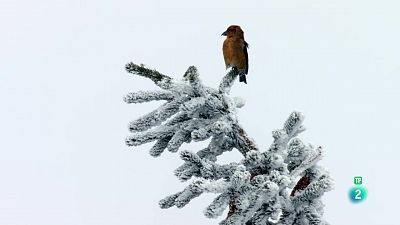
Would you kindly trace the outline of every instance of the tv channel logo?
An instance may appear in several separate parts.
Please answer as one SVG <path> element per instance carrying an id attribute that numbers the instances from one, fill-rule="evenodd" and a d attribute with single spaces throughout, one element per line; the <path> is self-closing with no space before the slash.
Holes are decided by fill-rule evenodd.
<path id="1" fill-rule="evenodd" d="M 354 203 L 359 203 L 365 200 L 367 196 L 368 192 L 366 188 L 363 185 L 362 187 L 363 180 L 361 176 L 355 176 L 353 180 L 354 185 L 357 185 L 351 188 L 349 192 L 349 196 L 350 200 Z"/>

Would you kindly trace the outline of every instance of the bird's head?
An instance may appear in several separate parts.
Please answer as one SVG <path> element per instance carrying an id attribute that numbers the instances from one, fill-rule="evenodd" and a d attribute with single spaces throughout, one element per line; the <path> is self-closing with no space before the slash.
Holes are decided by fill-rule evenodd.
<path id="1" fill-rule="evenodd" d="M 232 37 L 236 36 L 241 37 L 243 37 L 244 32 L 243 31 L 240 26 L 236 25 L 232 25 L 228 27 L 227 30 L 222 33 L 222 36 Z"/>

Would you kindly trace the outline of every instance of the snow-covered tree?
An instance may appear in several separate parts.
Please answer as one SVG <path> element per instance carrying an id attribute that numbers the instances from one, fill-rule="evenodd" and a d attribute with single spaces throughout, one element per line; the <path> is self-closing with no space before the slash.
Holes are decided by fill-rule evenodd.
<path id="1" fill-rule="evenodd" d="M 179 154 L 184 163 L 174 171 L 179 180 L 191 182 L 184 189 L 166 197 L 159 202 L 160 208 L 183 207 L 193 199 L 208 191 L 217 194 L 216 198 L 204 209 L 204 216 L 211 218 L 219 217 L 229 207 L 228 215 L 219 224 L 224 225 L 267 225 L 271 224 L 286 225 L 313 225 L 328 224 L 323 219 L 323 204 L 320 196 L 333 188 L 333 182 L 328 173 L 316 163 L 322 158 L 322 148 L 304 142 L 296 136 L 305 130 L 302 124 L 305 117 L 299 112 L 292 112 L 281 128 L 272 132 L 274 140 L 268 149 L 261 151 L 239 123 L 237 109 L 245 105 L 243 98 L 230 96 L 230 89 L 238 75 L 235 70 L 229 71 L 223 78 L 218 89 L 204 86 L 199 78 L 196 67 L 190 66 L 180 82 L 155 70 L 129 62 L 125 68 L 130 73 L 151 79 L 162 90 L 154 91 L 140 91 L 128 94 L 123 98 L 126 103 L 140 103 L 152 101 L 166 101 L 160 107 L 136 120 L 129 123 L 129 129 L 133 134 L 126 138 L 126 145 L 136 146 L 151 142 L 155 142 L 149 153 L 154 157 L 160 156 L 166 149 L 171 152 L 177 152 L 183 143 L 210 140 L 207 147 L 196 152 L 183 150 Z M 234 149 L 243 155 L 242 161 L 223 164 L 217 163 L 217 156 Z"/>

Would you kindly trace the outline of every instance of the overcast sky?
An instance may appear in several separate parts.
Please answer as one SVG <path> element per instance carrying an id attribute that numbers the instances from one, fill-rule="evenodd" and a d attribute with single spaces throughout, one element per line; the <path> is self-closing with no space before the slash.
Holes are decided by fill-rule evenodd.
<path id="1" fill-rule="evenodd" d="M 124 65 L 130 61 L 145 64 L 179 80 L 189 65 L 196 65 L 205 84 L 216 87 L 225 71 L 221 47 L 224 38 L 220 36 L 229 24 L 240 24 L 250 45 L 249 53 L 250 65 L 247 85 L 236 83 L 230 94 L 246 99 L 246 106 L 240 110 L 240 121 L 262 150 L 272 142 L 271 131 L 280 127 L 293 110 L 302 111 L 306 117 L 305 124 L 308 130 L 300 136 L 305 140 L 324 147 L 325 156 L 321 163 L 330 171 L 337 188 L 324 196 L 325 218 L 333 225 L 398 225 L 398 174 L 400 110 L 400 31 L 399 1 L 348 0 L 204 1 L 61 0 L 43 1 L 1 0 L 0 5 L 0 153 L 0 225 L 198 225 L 217 224 L 222 218 L 215 220 L 205 218 L 202 212 L 215 196 L 210 194 L 200 197 L 184 208 L 163 210 L 158 207 L 158 200 L 181 189 L 186 185 L 173 177 L 173 170 L 183 163 L 176 154 L 166 152 L 162 157 L 154 159 L 148 154 L 151 144 L 129 149 L 123 142 L 129 132 L 126 124 L 161 104 L 127 105 L 121 100 L 125 93 L 140 90 L 153 90 L 157 87 L 147 79 L 132 76 L 124 71 Z M 363 176 L 365 187 L 370 191 L 367 200 L 360 204 L 350 203 L 347 193 L 356 175 Z M 237 152 L 221 157 L 221 162 L 237 161 L 242 158 Z M 208 143 L 185 144 L 185 149 L 197 150 Z"/>

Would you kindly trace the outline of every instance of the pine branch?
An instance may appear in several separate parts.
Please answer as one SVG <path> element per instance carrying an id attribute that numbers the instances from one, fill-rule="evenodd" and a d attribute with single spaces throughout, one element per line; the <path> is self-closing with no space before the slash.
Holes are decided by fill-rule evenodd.
<path id="1" fill-rule="evenodd" d="M 233 70 L 233 69 L 229 71 L 228 74 L 225 75 L 222 80 L 219 87 L 219 93 L 225 93 L 229 94 L 231 88 L 238 75 L 238 73 Z"/>
<path id="2" fill-rule="evenodd" d="M 141 91 L 130 93 L 123 98 L 126 103 L 139 103 L 151 101 L 167 101 L 155 110 L 130 123 L 129 129 L 134 133 L 126 138 L 127 146 L 136 146 L 151 142 L 155 142 L 149 153 L 154 157 L 158 157 L 167 149 L 171 152 L 178 152 L 184 142 L 211 140 L 207 147 L 197 152 L 181 151 L 180 155 L 184 163 L 174 171 L 180 181 L 187 181 L 193 178 L 192 182 L 181 191 L 167 197 L 159 202 L 161 208 L 183 207 L 195 198 L 206 192 L 219 194 L 204 211 L 204 215 L 210 218 L 217 218 L 228 206 L 229 210 L 227 217 L 221 221 L 220 225 L 263 225 L 267 224 L 296 225 L 303 221 L 313 224 L 325 223 L 322 217 L 320 198 L 325 192 L 332 189 L 333 183 L 328 174 L 315 164 L 322 158 L 322 147 L 315 148 L 309 144 L 305 144 L 296 136 L 305 130 L 303 124 L 304 116 L 299 112 L 293 112 L 284 123 L 282 128 L 272 132 L 273 142 L 267 151 L 260 151 L 256 144 L 239 123 L 236 109 L 244 106 L 244 100 L 239 97 L 231 97 L 229 93 L 238 75 L 234 70 L 230 70 L 222 79 L 218 89 L 204 86 L 201 81 L 196 67 L 190 66 L 184 74 L 182 81 L 177 81 L 157 71 L 130 62 L 125 66 L 128 72 L 151 79 L 155 84 L 165 90 L 157 91 Z M 217 163 L 217 157 L 233 149 L 238 150 L 243 156 L 243 160 L 223 165 Z"/>
<path id="3" fill-rule="evenodd" d="M 293 196 L 296 194 L 294 193 L 304 190 L 311 182 L 311 180 L 309 176 L 306 175 L 304 176 L 298 181 L 296 185 L 293 189 L 290 195 Z"/>
<path id="4" fill-rule="evenodd" d="M 160 100 L 171 101 L 174 99 L 174 95 L 169 92 L 163 91 L 140 91 L 136 92 L 127 94 L 124 98 L 124 101 L 127 103 L 142 103 L 152 101 L 158 101 Z"/>
<path id="5" fill-rule="evenodd" d="M 234 140 L 235 147 L 246 157 L 247 153 L 253 150 L 258 150 L 258 148 L 255 142 L 250 138 L 242 127 L 238 124 L 233 124 L 232 127 L 232 131 L 231 135 L 232 140 Z"/>
<path id="6" fill-rule="evenodd" d="M 172 79 L 171 77 L 164 75 L 155 70 L 150 69 L 146 68 L 143 64 L 139 65 L 131 62 L 127 64 L 126 64 L 125 68 L 127 72 L 141 76 L 151 79 L 157 86 L 158 84 L 159 86 L 160 82 L 165 82 L 167 83 L 171 81 Z"/>

